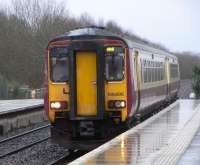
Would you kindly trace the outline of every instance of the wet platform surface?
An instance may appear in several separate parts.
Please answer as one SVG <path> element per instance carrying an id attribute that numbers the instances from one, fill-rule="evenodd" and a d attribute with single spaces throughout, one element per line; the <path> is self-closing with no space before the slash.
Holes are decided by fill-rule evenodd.
<path id="1" fill-rule="evenodd" d="M 178 165 L 200 165 L 200 129 L 199 129 L 197 134 L 195 136 L 190 145 L 187 149 L 185 153 L 182 156 L 177 164 Z"/>
<path id="2" fill-rule="evenodd" d="M 6 113 L 6 112 L 10 111 L 14 111 L 18 109 L 23 109 L 28 107 L 32 107 L 42 105 L 44 104 L 43 99 L 22 99 L 18 100 L 0 100 L 0 114 Z"/>
<path id="3" fill-rule="evenodd" d="M 100 165 L 109 164 L 165 164 L 162 159 L 166 162 L 165 157 L 169 159 L 175 155 L 177 160 L 179 154 L 179 148 L 181 151 L 183 150 L 180 143 L 179 146 L 174 145 L 174 150 L 177 150 L 178 152 L 174 154 L 169 148 L 171 144 L 176 144 L 177 136 L 188 124 L 198 111 L 200 111 L 200 100 L 179 100 L 168 107 L 159 113 L 150 118 L 144 122 L 124 133 L 107 143 L 94 150 L 80 158 L 70 164 L 102 164 Z M 200 148 L 196 147 L 196 148 L 200 154 Z M 181 159 L 179 163 L 181 165 Z M 196 137 L 200 138 L 200 136 Z M 173 151 L 173 145 L 172 148 Z"/>

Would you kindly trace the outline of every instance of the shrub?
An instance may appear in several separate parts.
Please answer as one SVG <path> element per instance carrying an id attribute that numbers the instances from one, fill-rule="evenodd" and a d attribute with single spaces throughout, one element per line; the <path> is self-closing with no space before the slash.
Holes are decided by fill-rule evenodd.
<path id="1" fill-rule="evenodd" d="M 200 98 L 200 67 L 195 66 L 193 69 L 192 77 L 193 89 L 195 93 L 197 98 Z"/>

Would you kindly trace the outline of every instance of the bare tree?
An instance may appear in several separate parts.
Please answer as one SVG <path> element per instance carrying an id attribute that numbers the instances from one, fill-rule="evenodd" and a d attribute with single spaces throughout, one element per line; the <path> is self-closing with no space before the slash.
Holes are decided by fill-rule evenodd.
<path id="1" fill-rule="evenodd" d="M 82 14 L 80 17 L 76 18 L 70 15 L 63 2 L 59 4 L 52 0 L 12 0 L 12 9 L 0 11 L 0 37 L 1 35 L 0 44 L 0 63 L 0 74 L 8 81 L 16 86 L 18 85 L 27 84 L 32 88 L 37 87 L 41 87 L 43 82 L 43 77 L 44 51 L 47 45 L 48 41 L 52 38 L 76 27 L 94 25 L 105 26 L 109 30 L 120 35 L 125 36 L 133 40 L 159 48 L 167 50 L 166 48 L 160 44 L 156 44 L 140 37 L 129 31 L 125 30 L 114 21 L 104 22 L 103 18 L 97 22 L 87 13 Z M 193 66 L 200 65 L 200 59 L 195 56 L 187 56 L 192 53 L 185 52 L 187 53 L 177 53 L 180 62 L 181 74 L 181 78 L 191 78 Z M 191 69 L 188 69 L 184 66 L 190 66 Z"/>

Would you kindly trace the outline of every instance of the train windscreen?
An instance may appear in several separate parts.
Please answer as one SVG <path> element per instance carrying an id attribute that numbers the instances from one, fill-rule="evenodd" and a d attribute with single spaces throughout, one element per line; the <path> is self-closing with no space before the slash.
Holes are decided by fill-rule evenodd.
<path id="1" fill-rule="evenodd" d="M 124 76 L 124 49 L 120 47 L 107 47 L 105 53 L 105 76 L 107 81 L 119 81 L 123 80 Z"/>
<path id="2" fill-rule="evenodd" d="M 50 67 L 51 75 L 50 73 L 51 81 L 54 82 L 64 82 L 68 81 L 69 77 L 69 61 L 68 52 L 67 48 L 61 47 L 50 48 Z"/>

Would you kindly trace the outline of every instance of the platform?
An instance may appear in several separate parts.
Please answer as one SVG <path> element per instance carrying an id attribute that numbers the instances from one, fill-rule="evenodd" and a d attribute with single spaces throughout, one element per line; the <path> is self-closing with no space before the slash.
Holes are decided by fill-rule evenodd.
<path id="1" fill-rule="evenodd" d="M 48 120 L 46 114 L 44 110 L 44 104 L 42 99 L 26 99 L 24 100 L 0 100 L 0 135 L 4 135 L 9 132 L 19 128 L 25 127 L 38 123 Z"/>
<path id="2" fill-rule="evenodd" d="M 94 150 L 74 161 L 70 164 L 90 164 L 88 165 L 99 164 L 103 165 L 106 164 L 143 164 L 147 165 L 152 164 L 177 164 L 177 163 L 181 164 L 181 156 L 183 156 L 187 148 L 190 144 L 193 138 L 197 132 L 199 128 L 200 124 L 200 100 L 179 100 L 174 103 L 157 114 L 133 128 L 108 142 Z"/>
<path id="3" fill-rule="evenodd" d="M 177 164 L 178 165 L 200 165 L 200 128 L 197 133 L 191 143 L 188 147 L 184 154 L 181 157 Z"/>
<path id="4" fill-rule="evenodd" d="M 43 99 L 20 99 L 18 100 L 0 100 L 0 115 L 11 111 L 15 111 L 27 108 L 31 108 L 31 107 L 33 108 L 37 106 L 42 106 L 44 103 Z"/>

